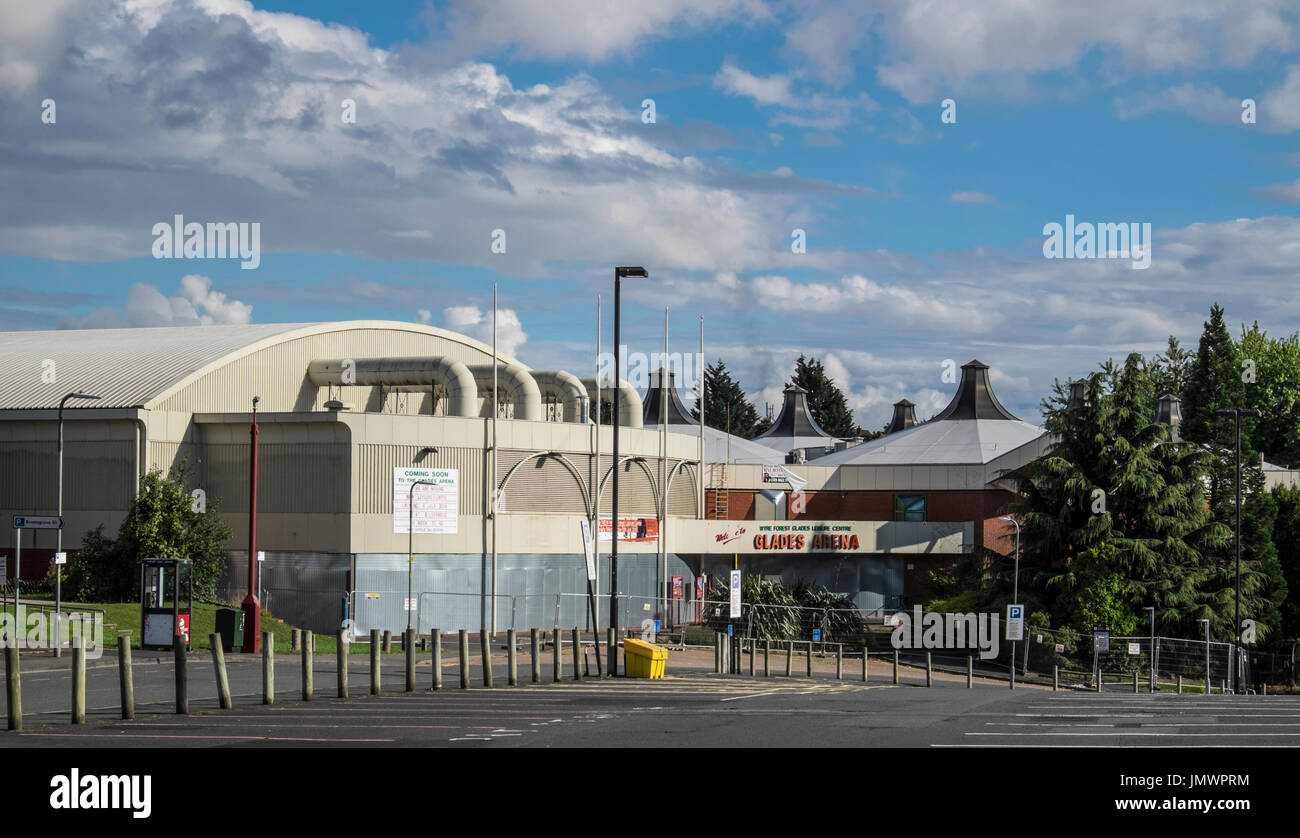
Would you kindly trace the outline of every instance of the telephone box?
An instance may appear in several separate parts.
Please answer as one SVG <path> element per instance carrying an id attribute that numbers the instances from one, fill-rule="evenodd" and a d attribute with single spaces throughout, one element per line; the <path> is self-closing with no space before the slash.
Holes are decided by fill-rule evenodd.
<path id="1" fill-rule="evenodd" d="M 169 559 L 147 558 L 142 561 L 141 592 L 142 620 L 141 649 L 172 650 L 178 636 L 182 637 L 188 652 L 191 643 L 192 577 L 192 561 L 187 559 Z"/>

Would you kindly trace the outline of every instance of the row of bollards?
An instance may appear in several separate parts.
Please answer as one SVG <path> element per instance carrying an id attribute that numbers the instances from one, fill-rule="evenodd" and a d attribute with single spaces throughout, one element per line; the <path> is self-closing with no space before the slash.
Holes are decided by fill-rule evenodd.
<path id="1" fill-rule="evenodd" d="M 6 644 L 4 651 L 8 731 L 23 731 L 20 650 L 16 644 Z M 86 718 L 86 651 L 80 638 L 72 639 L 71 723 L 84 725 Z M 131 638 L 122 635 L 117 641 L 121 719 L 135 719 L 135 703 Z M 292 629 L 291 648 L 301 653 L 302 701 L 314 700 L 314 634 L 309 630 Z M 173 645 L 175 714 L 189 715 L 188 643 Z M 213 633 L 209 639 L 219 707 L 232 710 L 233 700 L 221 636 Z M 265 631 L 262 638 L 262 704 L 269 705 L 276 703 L 274 633 Z M 380 649 L 391 648 L 391 632 L 370 631 L 371 695 L 382 694 Z M 350 636 L 341 630 L 336 640 L 337 694 L 339 698 L 350 698 L 348 678 Z M 401 634 L 406 663 L 406 692 L 416 691 L 416 638 L 413 628 Z M 528 632 L 531 651 L 531 683 L 542 682 L 542 650 L 546 633 L 534 628 Z M 432 690 L 443 689 L 442 631 L 434 629 L 427 647 L 432 646 Z M 507 632 L 507 662 L 509 686 L 519 685 L 517 632 L 512 629 Z M 461 689 L 470 689 L 468 631 L 458 631 Z M 582 680 L 584 660 L 577 627 L 571 632 L 573 679 Z M 562 636 L 559 630 L 552 633 L 553 681 L 562 681 Z M 483 686 L 493 686 L 490 645 L 487 632 L 482 633 Z"/>
<path id="2" fill-rule="evenodd" d="M 758 649 L 756 639 L 744 639 L 719 632 L 715 634 L 714 655 L 714 674 L 741 674 L 743 655 L 748 654 L 748 674 L 752 677 L 756 674 Z M 814 641 L 780 641 L 785 643 L 785 676 L 790 677 L 793 670 L 793 658 L 796 642 L 806 647 L 806 677 L 813 677 Z M 844 680 L 844 655 L 843 644 L 835 644 L 835 680 Z M 762 650 L 764 677 L 772 677 L 771 658 L 771 640 L 764 640 Z M 933 687 L 933 661 L 931 652 L 926 652 L 926 687 Z M 892 684 L 899 685 L 899 652 L 895 649 L 892 654 Z M 864 650 L 861 660 L 861 681 L 867 684 L 869 677 L 869 654 Z M 974 680 L 973 656 L 968 659 L 966 676 L 967 688 L 973 688 Z"/>

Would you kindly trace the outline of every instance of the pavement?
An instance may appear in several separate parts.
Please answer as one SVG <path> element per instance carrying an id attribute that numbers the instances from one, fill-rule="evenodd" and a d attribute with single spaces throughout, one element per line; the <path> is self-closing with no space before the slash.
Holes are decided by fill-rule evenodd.
<path id="1" fill-rule="evenodd" d="M 968 690 L 964 674 L 936 673 L 927 689 L 923 669 L 903 667 L 894 686 L 888 662 L 872 660 L 869 683 L 861 683 L 861 660 L 845 663 L 844 680 L 835 679 L 835 658 L 814 658 L 814 676 L 806 677 L 806 659 L 796 657 L 790 677 L 784 677 L 784 655 L 771 657 L 771 676 L 764 676 L 760 654 L 754 676 L 713 674 L 711 650 L 672 651 L 666 679 L 572 679 L 571 656 L 566 654 L 561 681 L 552 683 L 552 654 L 542 654 L 542 683 L 532 684 L 529 655 L 519 656 L 520 687 L 506 687 L 505 655 L 498 650 L 493 659 L 495 688 L 484 688 L 476 656 L 471 656 L 471 689 L 461 689 L 455 653 L 444 657 L 444 689 L 432 691 L 431 654 L 418 654 L 417 691 L 405 693 L 405 657 L 385 656 L 382 669 L 383 695 L 369 696 L 369 657 L 352 655 L 349 667 L 350 699 L 337 699 L 334 657 L 314 656 L 314 698 L 301 700 L 301 656 L 276 656 L 276 704 L 262 704 L 260 657 L 236 654 L 226 656 L 235 708 L 218 710 L 214 671 L 208 653 L 190 655 L 190 716 L 175 715 L 171 655 L 135 653 L 136 719 L 120 720 L 116 655 L 87 664 L 87 725 L 71 725 L 69 659 L 23 657 L 24 732 L 0 732 L 0 747 L 87 748 L 264 746 L 513 747 L 1096 747 L 1300 746 L 1300 697 L 1063 692 L 981 678 Z"/>

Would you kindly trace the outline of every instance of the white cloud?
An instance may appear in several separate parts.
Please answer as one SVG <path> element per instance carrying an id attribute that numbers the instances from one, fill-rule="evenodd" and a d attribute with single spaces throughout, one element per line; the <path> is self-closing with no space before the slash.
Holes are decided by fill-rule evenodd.
<path id="1" fill-rule="evenodd" d="M 449 330 L 475 338 L 491 347 L 493 341 L 492 318 L 491 312 L 482 310 L 477 305 L 447 307 L 442 313 L 442 325 Z M 514 357 L 528 338 L 515 311 L 511 309 L 499 309 L 497 313 L 497 348 L 500 355 Z"/>
<path id="2" fill-rule="evenodd" d="M 997 199 L 989 193 L 976 191 L 963 191 L 951 193 L 951 201 L 954 203 L 971 204 L 995 204 Z"/>
<path id="3" fill-rule="evenodd" d="M 1187 83 L 1153 94 L 1148 94 L 1115 99 L 1116 115 L 1121 119 L 1131 119 L 1162 110 L 1182 110 L 1203 121 L 1221 124 L 1240 124 L 1242 112 L 1241 97 L 1230 96 L 1217 87 L 1192 83 Z"/>
<path id="4" fill-rule="evenodd" d="M 750 98 L 760 105 L 780 105 L 789 106 L 794 104 L 794 97 L 790 90 L 790 77 L 782 74 L 773 74 L 766 77 L 758 77 L 741 69 L 730 63 L 725 63 L 714 80 L 715 85 L 728 93 Z"/>
<path id="5" fill-rule="evenodd" d="M 204 276 L 193 274 L 182 277 L 176 295 L 168 297 L 151 284 L 135 283 L 130 286 L 121 314 L 111 309 L 101 308 L 84 317 L 61 317 L 58 327 L 76 329 L 246 324 L 251 322 L 252 306 L 236 300 L 229 299 L 225 293 L 212 290 L 211 280 Z"/>
<path id="6" fill-rule="evenodd" d="M 1258 188 L 1256 192 L 1266 198 L 1290 204 L 1300 204 L 1300 179 L 1289 183 L 1275 184 Z"/>
<path id="7" fill-rule="evenodd" d="M 430 324 L 432 321 L 432 312 L 428 309 L 422 309 L 417 310 L 417 322 L 426 325 Z"/>

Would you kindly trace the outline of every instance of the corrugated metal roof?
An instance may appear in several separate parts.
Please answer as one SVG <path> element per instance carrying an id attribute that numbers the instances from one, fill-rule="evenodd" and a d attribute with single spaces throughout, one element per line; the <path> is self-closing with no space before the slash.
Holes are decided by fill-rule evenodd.
<path id="1" fill-rule="evenodd" d="M 815 462 L 819 465 L 861 465 L 984 464 L 1042 436 L 1045 430 L 1018 420 L 994 419 L 936 419 L 820 458 Z"/>
<path id="2" fill-rule="evenodd" d="M 233 352 L 266 338 L 315 324 L 262 324 L 246 325 L 0 332 L 0 409 L 30 409 L 57 408 L 59 400 L 70 391 L 82 391 L 102 397 L 100 401 L 71 401 L 68 406 L 106 408 L 139 407 L 187 376 Z"/>
<path id="3" fill-rule="evenodd" d="M 705 463 L 719 463 L 771 465 L 784 463 L 784 456 L 776 450 L 739 436 L 732 435 L 711 426 L 705 426 Z M 698 439 L 699 430 L 698 425 L 690 426 L 669 424 L 668 433 L 683 436 L 693 439 Z M 658 431 L 660 426 L 653 423 L 648 423 L 643 426 L 645 430 Z"/>

